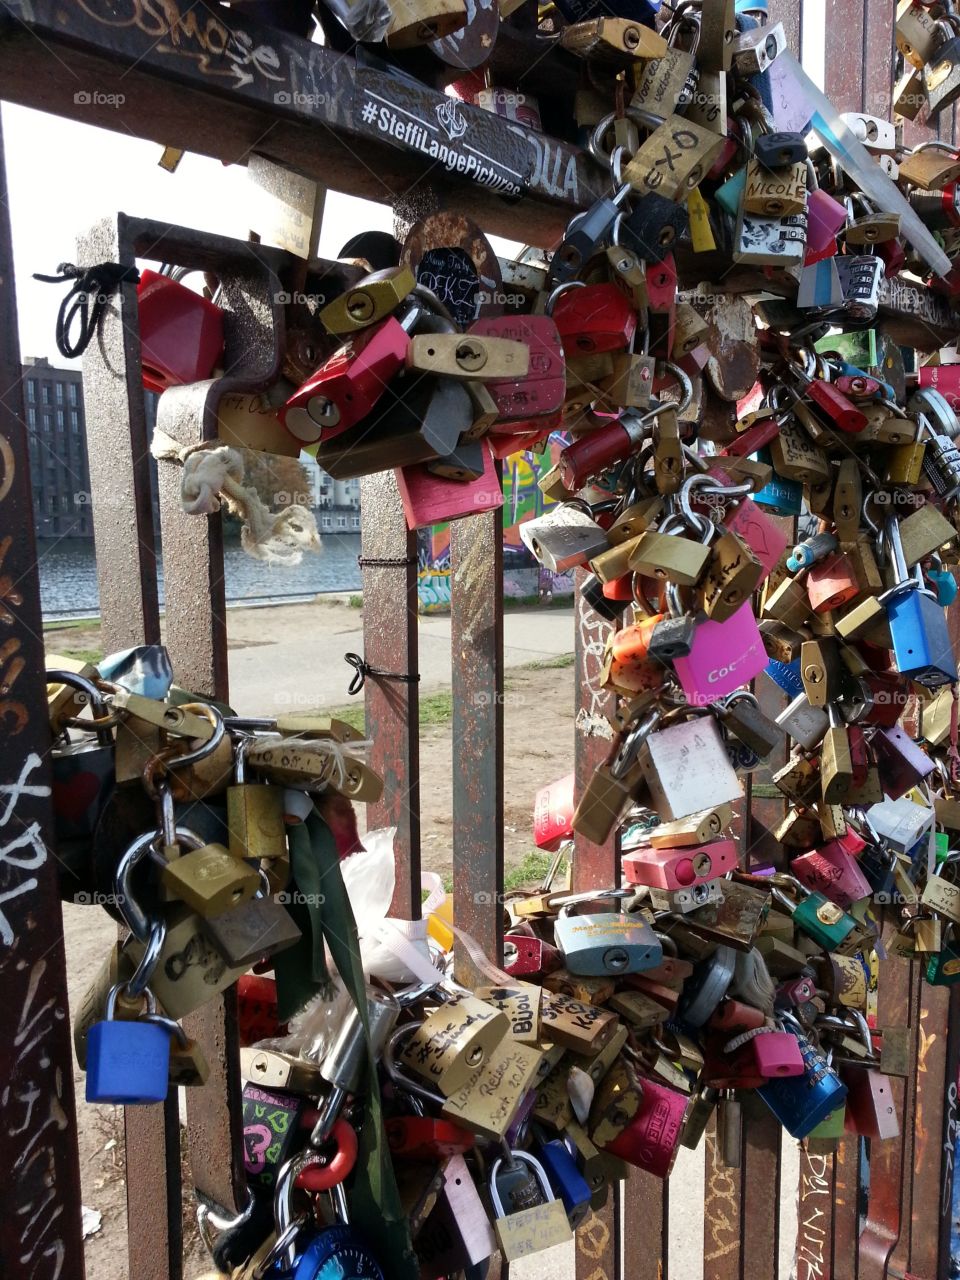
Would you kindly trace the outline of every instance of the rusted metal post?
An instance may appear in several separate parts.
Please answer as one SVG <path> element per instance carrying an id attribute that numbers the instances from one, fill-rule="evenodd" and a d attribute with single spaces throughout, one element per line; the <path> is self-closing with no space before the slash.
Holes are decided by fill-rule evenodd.
<path id="1" fill-rule="evenodd" d="M 0 130 L 0 626 L 0 723 L 3 733 L 0 768 L 0 983 L 3 992 L 0 1067 L 3 1083 L 4 1141 L 0 1146 L 0 1183 L 4 1188 L 4 1211 L 0 1219 L 0 1274 L 7 1276 L 67 1276 L 82 1280 L 84 1273 L 71 1040 L 67 1015 L 65 956 L 52 827 L 49 722 L 47 712 L 39 583 L 23 398 L 8 200 Z"/>
<path id="2" fill-rule="evenodd" d="M 611 745 L 608 719 L 615 711 L 616 695 L 601 688 L 600 680 L 605 640 L 615 627 L 592 610 L 582 593 L 586 571 L 577 568 L 575 586 L 575 795 L 579 800 L 596 767 L 605 759 Z M 622 1221 L 619 1188 L 614 1184 L 604 1208 L 590 1216 L 577 1233 L 576 1280 L 619 1280 L 621 1273 L 620 1242 Z M 656 1229 L 662 1184 L 635 1170 L 625 1188 L 627 1219 L 636 1222 L 644 1221 L 643 1241 L 635 1254 L 627 1253 L 624 1272 L 633 1280 L 646 1280 L 647 1274 L 657 1275 L 654 1255 L 659 1253 Z M 576 835 L 573 858 L 573 889 L 607 888 L 620 883 L 619 838 L 615 832 L 602 846 Z M 665 1207 L 661 1217 L 665 1232 Z"/>
<path id="3" fill-rule="evenodd" d="M 503 534 L 502 514 L 499 509 L 451 524 L 451 583 L 453 691 L 453 829 L 454 907 L 456 923 L 477 938 L 486 955 L 498 963 L 502 955 L 503 911 L 500 902 L 504 877 Z"/>

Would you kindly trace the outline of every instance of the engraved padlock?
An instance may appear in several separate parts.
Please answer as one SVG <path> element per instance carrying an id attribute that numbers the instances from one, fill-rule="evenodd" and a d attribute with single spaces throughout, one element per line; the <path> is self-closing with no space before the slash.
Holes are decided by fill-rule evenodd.
<path id="1" fill-rule="evenodd" d="M 572 973 L 590 976 L 639 972 L 661 964 L 663 953 L 662 944 L 645 918 L 640 915 L 603 913 L 599 914 L 578 915 L 574 913 L 580 903 L 608 899 L 619 900 L 629 895 L 630 890 L 613 890 L 596 893 L 586 893 L 562 906 L 554 926 L 556 943 L 563 953 L 566 966 Z"/>

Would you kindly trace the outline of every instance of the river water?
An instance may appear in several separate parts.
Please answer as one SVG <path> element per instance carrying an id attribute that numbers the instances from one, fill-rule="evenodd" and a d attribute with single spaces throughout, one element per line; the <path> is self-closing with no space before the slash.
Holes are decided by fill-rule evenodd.
<path id="1" fill-rule="evenodd" d="M 250 603 L 289 598 L 310 598 L 318 593 L 360 591 L 361 573 L 357 561 L 360 550 L 360 535 L 323 533 L 321 554 L 306 554 L 299 565 L 290 567 L 262 562 L 249 557 L 235 541 L 225 546 L 225 583 L 227 603 Z M 38 542 L 42 610 L 46 619 L 66 619 L 97 614 L 99 607 L 94 545 L 90 538 Z M 158 574 L 161 603 L 163 599 L 162 553 Z"/>

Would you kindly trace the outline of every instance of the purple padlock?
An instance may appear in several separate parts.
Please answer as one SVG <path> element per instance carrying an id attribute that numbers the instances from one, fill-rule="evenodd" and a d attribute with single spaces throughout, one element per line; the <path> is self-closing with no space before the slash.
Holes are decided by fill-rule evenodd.
<path id="1" fill-rule="evenodd" d="M 835 840 L 820 849 L 801 855 L 791 860 L 791 871 L 805 887 L 821 893 L 843 909 L 864 898 L 869 898 L 873 890 L 856 860 L 842 849 Z"/>
<path id="2" fill-rule="evenodd" d="M 767 667 L 768 659 L 752 608 L 752 602 L 746 601 L 736 612 L 723 622 L 708 620 L 698 623 L 688 656 L 673 659 L 674 666 L 687 700 L 693 705 L 703 706 L 747 683 Z"/>

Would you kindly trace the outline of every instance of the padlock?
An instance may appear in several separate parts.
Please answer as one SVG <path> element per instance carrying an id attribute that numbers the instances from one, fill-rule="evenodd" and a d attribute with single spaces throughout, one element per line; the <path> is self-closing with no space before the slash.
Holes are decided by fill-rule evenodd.
<path id="1" fill-rule="evenodd" d="M 748 163 L 744 199 L 744 208 L 747 213 L 777 218 L 805 213 L 807 198 L 807 172 L 805 160 L 775 169 L 764 163 L 756 154 Z M 760 134 L 758 142 L 765 136 Z"/>
<path id="2" fill-rule="evenodd" d="M 772 751 L 783 744 L 785 736 L 783 729 L 763 713 L 756 696 L 744 690 L 729 694 L 718 703 L 717 713 L 723 727 L 760 760 L 766 759 Z"/>
<path id="3" fill-rule="evenodd" d="M 160 394 L 168 387 L 188 384 L 209 378 L 222 359 L 224 348 L 223 312 L 221 308 L 170 276 L 144 269 L 140 273 L 137 297 L 143 385 L 148 390 Z"/>
<path id="4" fill-rule="evenodd" d="M 957 33 L 960 28 L 948 19 L 937 22 L 938 29 L 945 29 L 946 39 L 938 42 L 923 69 L 923 80 L 928 102 L 928 113 L 931 118 L 954 103 L 960 95 L 960 37 Z"/>
<path id="5" fill-rule="evenodd" d="M 470 1076 L 483 1066 L 492 1051 L 508 1032 L 509 1024 L 506 1015 L 470 995 L 445 1004 L 428 1016 L 409 1039 L 401 1052 L 400 1061 L 447 1097 L 461 1089 Z"/>
<path id="6" fill-rule="evenodd" d="M 960 924 L 960 886 L 943 878 L 943 871 L 955 861 L 956 855 L 952 857 L 948 855 L 948 859 L 941 863 L 927 878 L 920 900 L 921 909 L 925 912 L 932 912 L 953 924 Z"/>
<path id="7" fill-rule="evenodd" d="M 798 1023 L 792 1021 L 804 1064 L 804 1075 L 770 1080 L 757 1091 L 778 1120 L 792 1137 L 799 1139 L 806 1137 L 846 1100 L 847 1092 L 846 1087 L 823 1055 L 811 1042 Z"/>
<path id="8" fill-rule="evenodd" d="M 171 1034 L 184 1034 L 171 1019 L 160 1017 L 156 1011 L 156 1002 L 149 989 L 145 992 L 147 1012 L 132 1020 L 114 1017 L 120 986 L 113 986 L 107 996 L 105 1018 L 91 1027 L 87 1037 L 86 1082 L 86 1101 L 91 1102 L 106 1102 L 124 1105 L 143 1105 L 162 1101 L 167 1097 Z"/>
<path id="9" fill-rule="evenodd" d="M 558 504 L 542 515 L 521 523 L 519 527 L 522 541 L 533 556 L 546 567 L 556 573 L 563 573 L 578 565 L 584 565 L 609 547 L 604 530 L 578 506 L 573 504 Z"/>
<path id="10" fill-rule="evenodd" d="M 882 600 L 886 608 L 897 669 L 901 674 L 926 687 L 932 688 L 957 680 L 957 666 L 946 624 L 944 612 L 934 596 L 910 577 L 904 560 L 897 519 L 888 516 L 884 526 L 896 580 L 894 585 Z"/>
<path id="11" fill-rule="evenodd" d="M 724 874 L 738 864 L 737 844 L 731 840 L 720 840 L 683 848 L 645 846 L 624 855 L 622 862 L 623 875 L 626 883 L 666 889 L 688 888 Z"/>
<path id="12" fill-rule="evenodd" d="M 623 170 L 623 178 L 642 196 L 651 192 L 672 200 L 685 197 L 688 191 L 698 186 L 723 148 L 725 139 L 716 133 L 672 113 L 651 133 Z M 633 106 L 645 105 L 639 100 L 644 90 L 642 83 L 633 100 Z M 669 52 L 657 65 L 662 68 L 670 56 Z"/>
<path id="13" fill-rule="evenodd" d="M 571 1238 L 572 1233 L 563 1202 L 555 1197 L 543 1165 L 530 1153 L 517 1150 L 511 1153 L 514 1161 L 520 1161 L 533 1172 L 540 1193 L 538 1202 L 525 1205 L 512 1213 L 504 1207 L 497 1180 L 505 1158 L 498 1157 L 491 1167 L 489 1183 L 490 1196 L 494 1217 L 494 1228 L 502 1255 L 506 1261 L 510 1262 Z"/>
<path id="14" fill-rule="evenodd" d="M 489 337 L 482 338 L 475 334 L 440 334 L 417 334 L 411 339 L 406 355 L 406 366 L 423 372 L 466 379 L 488 380 L 523 379 L 529 374 L 530 350 L 525 344 L 508 339 Z"/>
<path id="15" fill-rule="evenodd" d="M 409 265 L 403 264 L 375 271 L 361 278 L 353 288 L 347 290 L 321 309 L 318 318 L 329 333 L 339 336 L 366 328 L 381 321 L 396 310 L 415 287 L 416 279 Z"/>
<path id="16" fill-rule="evenodd" d="M 863 1137 L 880 1140 L 896 1138 L 901 1133 L 893 1097 L 892 1084 L 888 1076 L 873 1068 L 840 1067 L 840 1076 L 847 1089 L 846 1108 L 846 1129 Z"/>
<path id="17" fill-rule="evenodd" d="M 761 27 L 741 32 L 734 41 L 732 53 L 733 67 L 741 75 L 759 75 L 766 72 L 776 57 L 788 47 L 782 22 L 767 24 Z M 764 153 L 763 162 L 773 167 L 774 162 L 787 148 L 787 144 L 779 144 L 776 150 Z M 757 146 L 765 135 L 760 134 L 757 139 Z M 777 134 L 765 136 L 785 137 Z M 772 154 L 773 160 L 767 157 Z"/>
<path id="18" fill-rule="evenodd" d="M 637 1114 L 613 1140 L 607 1143 L 605 1149 L 629 1163 L 659 1178 L 668 1178 L 675 1161 L 690 1102 L 690 1098 L 651 1079 L 643 1079 L 640 1105 Z"/>
<path id="19" fill-rule="evenodd" d="M 421 313 L 420 306 L 410 306 L 396 316 L 390 315 L 380 322 L 354 334 L 326 360 L 288 400 L 280 413 L 281 420 L 289 432 L 303 444 L 329 441 L 348 431 L 372 412 L 390 382 L 403 366 L 410 341 L 410 333 Z"/>
<path id="20" fill-rule="evenodd" d="M 693 705 L 702 705 L 734 690 L 747 683 L 767 667 L 767 657 L 751 603 L 747 600 L 723 623 L 708 619 L 698 624 L 689 654 L 675 660 L 674 667 L 688 701 Z"/>
<path id="21" fill-rule="evenodd" d="M 511 424 L 510 430 L 520 429 L 515 425 L 529 421 L 533 427 L 537 420 L 554 414 L 562 407 L 566 391 L 563 350 L 557 325 L 551 317 L 544 315 L 506 315 L 478 319 L 467 329 L 467 334 L 483 338 L 499 337 L 523 344 L 529 349 L 529 373 L 522 379 L 491 379 L 486 385 L 496 404 L 499 416 L 498 423 Z"/>
<path id="22" fill-rule="evenodd" d="M 259 877 L 257 871 L 242 859 L 233 856 L 225 846 L 217 844 L 203 844 L 199 839 L 195 847 L 168 862 L 162 871 L 161 880 L 167 890 L 201 916 L 216 916 L 232 907 L 240 907 L 252 897 L 259 887 Z"/>
<path id="23" fill-rule="evenodd" d="M 640 753 L 640 763 L 651 792 L 654 807 L 662 821 L 673 821 L 699 811 L 706 805 L 713 806 L 737 799 L 742 793 L 742 786 L 728 759 L 717 725 L 711 718 L 699 717 L 649 734 Z"/>
<path id="24" fill-rule="evenodd" d="M 623 351 L 630 346 L 637 325 L 637 314 L 630 302 L 615 284 L 587 285 L 577 280 L 556 287 L 547 302 L 547 315 L 553 319 L 557 327 L 565 355 L 572 356 L 585 353 Z"/>
<path id="25" fill-rule="evenodd" d="M 770 888 L 775 900 L 791 916 L 796 927 L 827 951 L 844 951 L 857 946 L 861 937 L 856 920 L 822 894 L 809 890 L 793 877 L 778 874 Z M 790 898 L 783 888 L 792 887 L 798 901 Z"/>
<path id="26" fill-rule="evenodd" d="M 662 945 L 644 916 L 606 913 L 582 915 L 573 914 L 577 902 L 590 901 L 600 898 L 624 896 L 621 890 L 596 895 L 584 895 L 576 901 L 564 904 L 555 922 L 555 941 L 563 954 L 565 966 L 575 974 L 593 975 L 630 973 L 656 967 L 662 960 Z"/>

